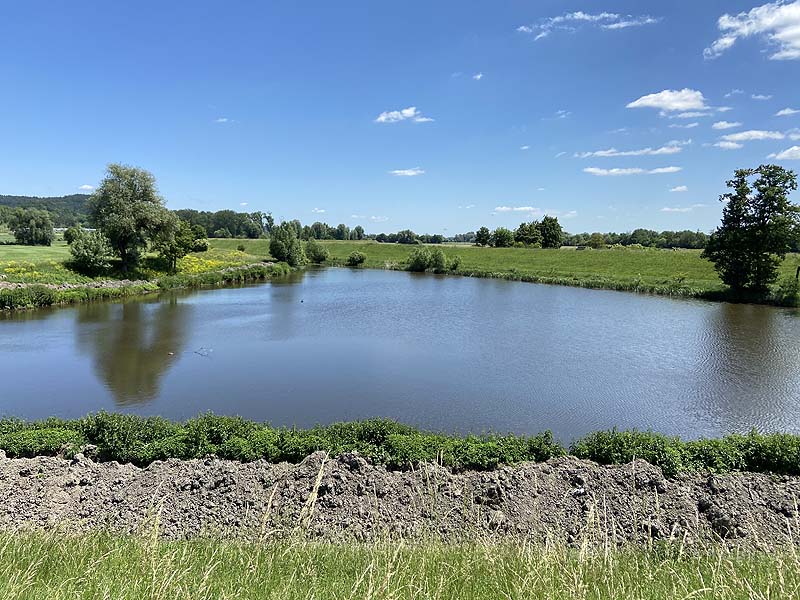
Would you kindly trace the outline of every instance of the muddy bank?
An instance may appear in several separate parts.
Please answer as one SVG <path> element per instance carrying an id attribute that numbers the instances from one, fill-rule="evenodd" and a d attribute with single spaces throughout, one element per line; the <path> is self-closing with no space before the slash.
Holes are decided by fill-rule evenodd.
<path id="1" fill-rule="evenodd" d="M 368 540 L 393 536 L 408 538 L 436 537 L 453 541 L 488 535 L 524 539 L 538 543 L 646 543 L 650 540 L 672 539 L 691 545 L 713 542 L 750 547 L 769 547 L 795 544 L 791 533 L 798 525 L 797 500 L 800 495 L 800 478 L 759 474 L 695 475 L 666 480 L 659 469 L 641 461 L 609 467 L 569 457 L 482 472 L 455 473 L 433 464 L 413 471 L 393 472 L 370 464 L 355 453 L 329 459 L 320 451 L 299 464 L 240 463 L 215 459 L 157 462 L 144 469 L 129 465 L 95 462 L 81 455 L 71 461 L 50 457 L 27 459 L 0 459 L 0 529 L 59 527 L 70 531 L 103 528 L 124 532 L 152 531 L 156 525 L 164 537 L 175 538 L 209 535 L 229 537 L 278 537 L 300 533 L 316 538 Z"/>

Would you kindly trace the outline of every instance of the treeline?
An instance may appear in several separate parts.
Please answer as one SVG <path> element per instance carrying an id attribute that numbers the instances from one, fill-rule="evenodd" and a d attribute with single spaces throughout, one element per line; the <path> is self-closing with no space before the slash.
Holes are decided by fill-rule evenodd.
<path id="1" fill-rule="evenodd" d="M 687 230 L 679 231 L 658 231 L 640 228 L 631 232 L 619 233 L 590 233 L 566 234 L 564 238 L 564 245 L 573 246 L 585 246 L 598 248 L 610 245 L 619 245 L 628 246 L 639 245 L 644 247 L 667 248 L 705 249 L 709 236 L 704 232 Z"/>
<path id="2" fill-rule="evenodd" d="M 256 239 L 268 236 L 275 224 L 271 214 L 259 211 L 249 213 L 230 210 L 222 210 L 214 212 L 208 211 L 200 211 L 192 209 L 180 209 L 173 212 L 181 219 L 194 227 L 201 228 L 207 238 L 243 238 Z"/>
<path id="3" fill-rule="evenodd" d="M 0 195 L 0 222 L 6 221 L 16 208 L 44 210 L 49 211 L 54 227 L 67 227 L 86 221 L 88 217 L 88 201 L 91 196 L 84 194 L 76 194 L 59 197 L 36 197 Z"/>

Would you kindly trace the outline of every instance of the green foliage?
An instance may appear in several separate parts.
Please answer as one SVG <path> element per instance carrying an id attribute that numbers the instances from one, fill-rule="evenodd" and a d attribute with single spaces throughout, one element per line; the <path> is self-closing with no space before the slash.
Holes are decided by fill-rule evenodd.
<path id="1" fill-rule="evenodd" d="M 413 231 L 409 230 L 400 230 L 397 235 L 397 243 L 402 244 L 415 244 L 419 243 L 417 235 Z"/>
<path id="2" fill-rule="evenodd" d="M 63 237 L 67 244 L 72 244 L 79 238 L 84 234 L 84 232 L 80 225 L 73 225 L 65 230 Z"/>
<path id="3" fill-rule="evenodd" d="M 366 255 L 358 251 L 353 251 L 347 258 L 346 265 L 352 267 L 357 267 L 363 265 L 367 259 Z"/>
<path id="4" fill-rule="evenodd" d="M 454 272 L 459 270 L 460 266 L 461 266 L 462 260 L 460 256 L 457 255 L 452 257 L 449 263 L 449 269 Z"/>
<path id="5" fill-rule="evenodd" d="M 285 262 L 291 266 L 296 267 L 304 265 L 307 261 L 304 249 L 299 237 L 297 229 L 291 222 L 285 222 L 273 229 L 270 242 L 270 253 L 275 259 Z"/>
<path id="6" fill-rule="evenodd" d="M 514 234 L 509 229 L 502 227 L 498 227 L 491 233 L 490 244 L 494 247 L 499 248 L 512 247 L 514 240 Z"/>
<path id="7" fill-rule="evenodd" d="M 794 307 L 800 306 L 800 282 L 797 277 L 788 276 L 781 280 L 773 294 L 773 298 L 776 304 L 783 306 Z"/>
<path id="8" fill-rule="evenodd" d="M 43 210 L 18 208 L 6 219 L 9 227 L 13 233 L 18 244 L 50 246 L 54 240 L 53 223 L 49 213 Z"/>
<path id="9" fill-rule="evenodd" d="M 577 457 L 593 460 L 602 464 L 624 464 L 636 458 L 642 459 L 661 468 L 666 476 L 673 476 L 679 473 L 699 471 L 713 472 L 748 471 L 798 475 L 800 471 L 800 436 L 785 434 L 762 435 L 754 431 L 746 435 L 731 435 L 718 439 L 705 439 L 686 441 L 651 432 L 611 430 L 593 433 L 572 444 L 570 451 Z"/>
<path id="10" fill-rule="evenodd" d="M 481 227 L 476 233 L 475 241 L 476 245 L 481 246 L 486 246 L 490 245 L 491 239 L 491 235 L 490 230 L 486 227 Z"/>
<path id="11" fill-rule="evenodd" d="M 540 223 L 537 221 L 533 221 L 529 223 L 521 223 L 520 225 L 514 233 L 514 241 L 525 246 L 536 248 L 542 247 L 543 238 L 539 227 Z"/>
<path id="12" fill-rule="evenodd" d="M 0 310 L 12 310 L 50 306 L 56 303 L 59 296 L 57 291 L 43 285 L 32 285 L 19 288 L 0 288 Z"/>
<path id="13" fill-rule="evenodd" d="M 432 261 L 432 256 L 429 249 L 421 246 L 413 250 L 409 256 L 407 266 L 407 270 L 414 272 L 423 272 L 430 268 Z"/>
<path id="14" fill-rule="evenodd" d="M 201 458 L 211 454 L 234 460 L 258 460 L 298 462 L 314 451 L 324 450 L 333 455 L 356 451 L 374 462 L 392 468 L 407 468 L 426 461 L 433 461 L 457 469 L 493 469 L 499 465 L 530 461 L 545 461 L 565 454 L 567 450 L 547 432 L 535 436 L 489 435 L 459 437 L 427 432 L 386 419 L 376 419 L 320 426 L 305 430 L 272 427 L 239 418 L 206 414 L 182 423 L 175 423 L 159 417 L 145 417 L 101 412 L 79 420 L 67 421 L 52 419 L 36 422 L 7 419 L 0 420 L 0 448 L 12 456 L 51 455 L 75 450 L 85 443 L 97 445 L 99 459 L 146 465 L 155 460 Z M 667 477 L 686 472 L 716 472 L 745 471 L 800 475 L 800 436 L 787 434 L 749 434 L 688 441 L 651 432 L 611 430 L 593 433 L 573 443 L 569 451 L 577 457 L 605 464 L 624 464 L 636 459 L 642 459 L 661 468 Z"/>
<path id="15" fill-rule="evenodd" d="M 71 266 L 79 272 L 87 275 L 94 276 L 104 272 L 110 267 L 110 257 L 112 250 L 105 236 L 97 230 L 96 232 L 82 233 L 70 244 L 71 262 Z"/>
<path id="16" fill-rule="evenodd" d="M 435 273 L 443 273 L 447 271 L 447 260 L 446 256 L 444 252 L 441 248 L 437 248 L 431 252 L 431 256 L 430 267 Z"/>
<path id="17" fill-rule="evenodd" d="M 789 192 L 797 189 L 796 174 L 776 165 L 763 165 L 755 169 L 739 169 L 726 185 L 734 191 L 721 195 L 720 200 L 724 202 L 722 225 L 711 235 L 703 255 L 712 261 L 722 280 L 736 293 L 745 291 L 764 296 L 769 286 L 777 279 L 779 266 L 795 240 L 797 228 L 800 223 L 800 207 L 791 203 L 788 196 Z"/>
<path id="18" fill-rule="evenodd" d="M 600 233 L 595 233 L 591 234 L 590 238 L 586 241 L 586 245 L 592 248 L 598 249 L 606 247 L 605 237 Z"/>
<path id="19" fill-rule="evenodd" d="M 10 458 L 31 457 L 39 455 L 49 455 L 62 454 L 66 456 L 73 456 L 85 442 L 83 435 L 78 431 L 70 429 L 58 428 L 43 428 L 41 429 L 23 429 L 6 433 L 0 436 L 0 446 Z"/>
<path id="20" fill-rule="evenodd" d="M 321 264 L 328 260 L 330 253 L 326 247 L 313 238 L 310 238 L 306 243 L 305 251 L 308 258 L 312 263 Z"/>
<path id="21" fill-rule="evenodd" d="M 126 272 L 137 265 L 141 254 L 149 242 L 175 225 L 175 216 L 165 208 L 163 199 L 158 195 L 154 176 L 145 170 L 118 164 L 110 164 L 104 179 L 90 200 L 90 221 L 106 236 L 112 249 L 120 260 L 122 272 Z"/>
<path id="22" fill-rule="evenodd" d="M 563 230 L 556 217 L 553 217 L 545 215 L 538 227 L 542 237 L 542 248 L 561 248 L 563 241 Z"/>
<path id="23" fill-rule="evenodd" d="M 168 213 L 164 218 L 159 230 L 154 236 L 153 243 L 153 249 L 160 254 L 161 258 L 167 263 L 167 267 L 170 272 L 175 272 L 178 260 L 191 253 L 203 248 L 207 250 L 208 246 L 204 238 L 202 227 L 195 226 L 177 217 L 172 213 Z"/>
<path id="24" fill-rule="evenodd" d="M 33 197 L 0 195 L 0 217 L 7 208 L 10 215 L 14 208 L 20 208 L 46 210 L 51 216 L 55 227 L 67 227 L 86 220 L 88 216 L 88 202 L 89 196 L 84 194 L 76 194 L 62 197 Z"/>

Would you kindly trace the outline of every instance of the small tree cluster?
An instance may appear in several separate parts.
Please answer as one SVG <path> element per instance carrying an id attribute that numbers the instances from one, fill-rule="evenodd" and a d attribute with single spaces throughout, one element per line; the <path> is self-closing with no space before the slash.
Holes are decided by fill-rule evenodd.
<path id="1" fill-rule="evenodd" d="M 290 222 L 284 222 L 273 229 L 270 242 L 270 253 L 272 257 L 279 261 L 283 261 L 294 267 L 301 266 L 307 262 L 307 258 L 296 227 Z"/>
<path id="2" fill-rule="evenodd" d="M 54 237 L 53 223 L 50 215 L 48 211 L 37 209 L 15 209 L 7 219 L 8 226 L 13 233 L 18 244 L 31 245 L 38 245 L 51 246 Z"/>
<path id="3" fill-rule="evenodd" d="M 329 253 L 328 249 L 314 238 L 310 238 L 306 243 L 305 252 L 308 259 L 313 263 L 320 264 L 325 262 L 329 257 Z"/>
<path id="4" fill-rule="evenodd" d="M 487 227 L 482 227 L 475 233 L 475 243 L 479 246 L 506 247 L 517 245 L 535 248 L 561 248 L 564 236 L 563 230 L 556 217 L 545 216 L 541 221 L 534 221 L 527 223 L 523 223 L 513 232 L 506 228 L 500 227 L 491 232 Z"/>
<path id="5" fill-rule="evenodd" d="M 454 257 L 449 262 L 444 252 L 440 247 L 433 250 L 423 247 L 418 247 L 412 251 L 408 259 L 407 270 L 414 272 L 424 272 L 430 270 L 436 273 L 444 273 L 449 270 L 457 270 L 462 262 L 459 256 Z"/>

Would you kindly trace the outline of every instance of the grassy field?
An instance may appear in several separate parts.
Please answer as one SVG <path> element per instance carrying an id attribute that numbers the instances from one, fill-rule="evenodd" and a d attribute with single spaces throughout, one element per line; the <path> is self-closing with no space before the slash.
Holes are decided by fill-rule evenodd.
<path id="1" fill-rule="evenodd" d="M 573 248 L 553 250 L 514 248 L 484 248 L 466 245 L 446 245 L 441 247 L 449 259 L 456 256 L 462 258 L 458 273 L 464 275 L 505 277 L 511 279 L 615 289 L 647 291 L 692 296 L 712 296 L 725 290 L 711 263 L 700 256 L 700 251 L 691 250 L 627 249 L 588 250 L 578 251 Z M 349 253 L 358 250 L 367 256 L 365 266 L 371 268 L 398 268 L 407 260 L 414 247 L 395 244 L 382 244 L 370 241 L 324 241 L 331 254 L 331 264 L 343 264 Z M 241 240 L 211 239 L 211 247 L 232 249 L 242 244 L 250 254 L 266 256 L 270 253 L 266 240 Z M 790 255 L 781 267 L 781 277 L 791 277 L 800 263 L 800 255 Z"/>
<path id="2" fill-rule="evenodd" d="M 338 545 L 308 542 L 240 543 L 210 539 L 170 542 L 151 537 L 116 537 L 106 534 L 71 536 L 29 533 L 0 535 L 0 600 L 23 599 L 207 599 L 397 599 L 586 599 L 669 600 L 673 599 L 744 600 L 797 598 L 800 591 L 800 561 L 794 552 L 736 554 L 721 547 L 685 554 L 675 548 L 632 550 L 605 549 L 593 551 L 491 543 L 460 545 L 383 543 L 366 545 Z"/>

